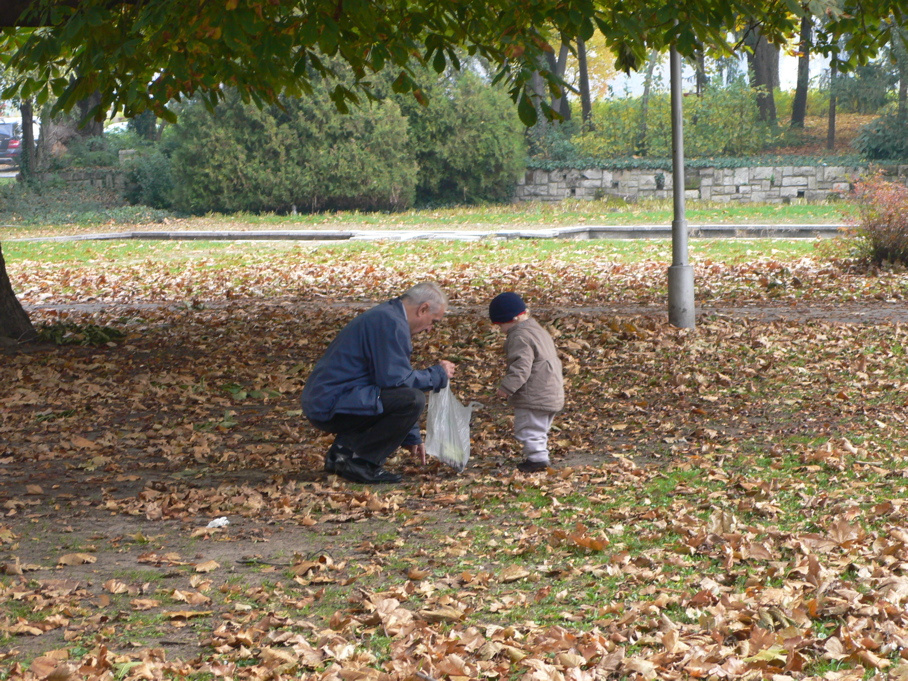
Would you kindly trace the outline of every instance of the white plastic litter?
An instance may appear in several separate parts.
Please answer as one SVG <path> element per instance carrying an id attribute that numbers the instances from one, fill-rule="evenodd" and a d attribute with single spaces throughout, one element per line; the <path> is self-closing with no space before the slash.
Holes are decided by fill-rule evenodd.
<path id="1" fill-rule="evenodd" d="M 225 527 L 229 525 L 229 521 L 227 517 L 220 517 L 213 520 L 208 523 L 207 528 L 220 528 Z"/>
<path id="2" fill-rule="evenodd" d="M 446 386 L 443 390 L 430 394 L 427 408 L 426 453 L 460 472 L 465 468 L 469 460 L 470 446 L 470 419 L 472 411 L 482 406 L 477 402 L 472 402 L 467 405 L 461 404 L 451 391 L 450 386 Z"/>

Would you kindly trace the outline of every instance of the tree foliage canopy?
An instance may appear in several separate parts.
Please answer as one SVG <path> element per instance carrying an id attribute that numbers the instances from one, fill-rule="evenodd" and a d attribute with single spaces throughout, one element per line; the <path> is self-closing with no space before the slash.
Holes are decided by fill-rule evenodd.
<path id="1" fill-rule="evenodd" d="M 18 76 L 2 96 L 34 97 L 40 104 L 55 96 L 58 109 L 66 110 L 93 92 L 101 92 L 101 101 L 93 112 L 98 119 L 113 111 L 133 116 L 149 108 L 164 118 L 172 118 L 167 102 L 199 94 L 212 104 L 222 98 L 225 86 L 235 89 L 245 101 L 274 102 L 280 94 L 299 95 L 310 91 L 312 80 L 330 73 L 325 56 L 347 61 L 356 76 L 353 86 L 337 83 L 331 96 L 340 110 L 370 94 L 371 78 L 380 70 L 391 69 L 397 74 L 394 90 L 424 97 L 410 70 L 414 64 L 429 65 L 440 73 L 450 64 L 459 65 L 457 50 L 463 48 L 493 65 L 496 79 L 507 81 L 524 123 L 532 123 L 537 115 L 526 86 L 537 69 L 555 86 L 557 78 L 543 67 L 543 55 L 563 40 L 590 39 L 598 28 L 623 71 L 643 63 L 647 51 L 674 45 L 686 56 L 702 48 L 726 49 L 730 29 L 758 21 L 764 35 L 778 41 L 796 34 L 800 15 L 806 12 L 824 17 L 826 27 L 819 43 L 831 50 L 843 32 L 856 36 L 847 47 L 859 60 L 876 48 L 879 23 L 900 9 L 890 0 L 779 0 L 621 0 L 142 0 L 6 0 L 0 14 L 0 57 Z"/>

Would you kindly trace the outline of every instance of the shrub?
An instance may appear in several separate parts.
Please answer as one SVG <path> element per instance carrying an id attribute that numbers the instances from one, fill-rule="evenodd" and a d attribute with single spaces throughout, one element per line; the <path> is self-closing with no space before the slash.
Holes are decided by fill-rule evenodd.
<path id="1" fill-rule="evenodd" d="M 173 202 L 173 190 L 174 186 L 170 160 L 158 146 L 148 150 L 144 150 L 125 164 L 127 184 L 125 196 L 129 203 L 164 209 L 171 207 Z"/>
<path id="2" fill-rule="evenodd" d="M 685 154 L 692 157 L 698 156 L 745 155 L 759 152 L 779 140 L 781 131 L 759 121 L 757 116 L 756 93 L 743 82 L 735 82 L 726 87 L 707 89 L 701 97 L 685 97 L 683 104 Z M 602 158 L 627 156 L 633 154 L 655 157 L 670 157 L 672 152 L 671 109 L 670 94 L 662 92 L 650 96 L 648 105 L 644 138 L 642 122 L 642 103 L 639 98 L 616 100 L 594 104 L 593 117 L 593 131 L 578 135 L 573 141 L 580 155 Z"/>
<path id="3" fill-rule="evenodd" d="M 638 98 L 627 97 L 613 100 L 594 102 L 592 114 L 593 130 L 577 135 L 573 140 L 574 145 L 580 155 L 598 158 L 613 158 L 633 155 L 637 150 L 637 140 L 640 128 L 641 104 Z"/>
<path id="4" fill-rule="evenodd" d="M 859 213 L 855 231 L 859 241 L 861 252 L 874 263 L 898 263 L 908 266 L 908 189 L 903 185 L 885 181 L 877 174 L 857 184 L 856 188 L 858 199 Z"/>
<path id="5" fill-rule="evenodd" d="M 408 117 L 412 151 L 419 168 L 417 179 L 417 197 L 421 204 L 465 204 L 508 201 L 516 186 L 516 180 L 524 169 L 526 156 L 523 125 L 519 121 L 515 107 L 504 90 L 485 84 L 478 75 L 468 70 L 460 73 L 451 73 L 439 78 L 435 73 L 426 73 L 422 79 L 429 98 L 429 106 L 422 106 L 409 94 L 398 98 L 402 110 Z"/>
<path id="6" fill-rule="evenodd" d="M 48 166 L 48 170 L 64 170 L 72 168 L 88 168 L 111 167 L 118 165 L 118 149 L 104 136 L 87 137 L 85 138 L 76 136 L 70 141 L 64 154 L 52 156 Z"/>
<path id="7" fill-rule="evenodd" d="M 582 158 L 585 154 L 579 150 L 575 142 L 578 138 L 580 127 L 574 118 L 570 121 L 558 122 L 543 120 L 538 121 L 535 125 L 526 130 L 525 135 L 528 147 L 527 151 L 533 158 L 564 162 L 569 162 Z"/>
<path id="8" fill-rule="evenodd" d="M 900 119 L 898 114 L 887 114 L 862 127 L 852 144 L 860 154 L 869 160 L 908 159 L 908 126 L 905 121 Z"/>
<path id="9" fill-rule="evenodd" d="M 870 114 L 876 113 L 887 103 L 894 84 L 897 80 L 897 76 L 888 67 L 884 61 L 858 66 L 853 73 L 838 74 L 834 81 L 833 88 L 836 94 L 838 110 L 843 113 Z M 828 90 L 828 77 L 825 85 Z"/>
<path id="10" fill-rule="evenodd" d="M 174 206 L 188 212 L 287 212 L 296 207 L 314 210 L 335 209 L 389 210 L 407 208 L 413 201 L 417 169 L 408 149 L 407 122 L 396 103 L 390 101 L 351 109 L 349 114 L 339 114 L 330 99 L 327 84 L 316 84 L 313 94 L 305 99 L 284 99 L 281 106 L 261 109 L 243 103 L 234 92 L 212 113 L 196 102 L 184 110 L 176 129 L 177 145 L 173 155 Z"/>

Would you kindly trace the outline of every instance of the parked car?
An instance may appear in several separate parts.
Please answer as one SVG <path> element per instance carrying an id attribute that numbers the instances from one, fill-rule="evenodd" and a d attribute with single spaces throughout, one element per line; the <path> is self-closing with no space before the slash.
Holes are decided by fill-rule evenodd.
<path id="1" fill-rule="evenodd" d="M 5 163 L 18 165 L 21 152 L 21 128 L 18 123 L 6 122 L 0 122 L 0 163 Z"/>

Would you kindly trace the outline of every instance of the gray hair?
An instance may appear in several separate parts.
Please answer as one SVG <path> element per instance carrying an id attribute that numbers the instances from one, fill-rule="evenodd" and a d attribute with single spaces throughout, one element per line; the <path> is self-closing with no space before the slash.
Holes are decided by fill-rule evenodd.
<path id="1" fill-rule="evenodd" d="M 431 304 L 434 310 L 445 309 L 448 307 L 448 300 L 447 296 L 437 283 L 429 281 L 418 283 L 402 294 L 400 297 L 405 299 L 411 304 L 417 306 L 427 302 Z"/>

